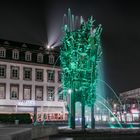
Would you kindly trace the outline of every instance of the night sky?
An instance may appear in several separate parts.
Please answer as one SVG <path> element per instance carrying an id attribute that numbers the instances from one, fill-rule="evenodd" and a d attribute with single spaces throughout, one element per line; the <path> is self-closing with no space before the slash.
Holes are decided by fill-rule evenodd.
<path id="1" fill-rule="evenodd" d="M 12 2 L 8 1 L 0 2 L 0 38 L 3 39 L 11 40 L 43 45 L 47 44 L 48 37 L 47 35 L 48 29 L 53 28 L 49 25 L 56 24 L 63 18 L 63 13 L 67 13 L 67 9 L 71 8 L 73 15 L 82 15 L 86 19 L 92 15 L 96 20 L 96 24 L 102 24 L 103 29 L 102 38 L 102 45 L 104 56 L 104 67 L 105 79 L 112 87 L 117 93 L 136 88 L 140 88 L 140 11 L 139 4 L 135 1 L 128 2 L 127 0 L 48 0 L 45 1 L 41 0 L 37 0 L 33 2 L 29 1 L 23 1 L 17 2 L 13 0 Z"/>

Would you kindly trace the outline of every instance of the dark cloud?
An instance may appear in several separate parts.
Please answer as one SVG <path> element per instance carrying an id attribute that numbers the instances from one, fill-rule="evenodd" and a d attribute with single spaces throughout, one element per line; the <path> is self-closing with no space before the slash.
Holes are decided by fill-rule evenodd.
<path id="1" fill-rule="evenodd" d="M 12 2 L 0 2 L 0 38 L 27 42 L 37 44 L 45 44 L 47 41 L 47 26 L 53 19 L 56 23 L 60 20 L 62 20 L 63 13 L 66 13 L 68 8 L 72 8 L 71 9 L 74 15 L 83 15 L 84 19 L 92 15 L 96 20 L 96 24 L 101 23 L 103 27 L 102 40 L 104 54 L 105 68 L 105 73 L 106 81 L 118 92 L 140 87 L 140 77 L 139 79 L 140 63 L 139 64 L 140 56 L 139 54 L 140 50 L 140 27 L 139 29 L 140 21 L 140 12 L 139 5 L 137 1 L 117 0 L 59 0 L 49 0 L 43 1 L 44 0 L 37 1 L 39 0 L 31 2 L 31 1 L 16 2 L 10 1 Z"/>

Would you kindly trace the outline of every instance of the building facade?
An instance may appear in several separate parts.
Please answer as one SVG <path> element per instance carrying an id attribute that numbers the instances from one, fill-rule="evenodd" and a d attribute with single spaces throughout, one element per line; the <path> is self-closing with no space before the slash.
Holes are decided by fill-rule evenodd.
<path id="1" fill-rule="evenodd" d="M 42 46 L 22 43 L 11 41 L 0 40 L 0 113 L 14 113 L 16 112 L 20 113 L 27 112 L 33 114 L 36 107 L 37 109 L 38 119 L 55 120 L 67 120 L 67 110 L 65 109 L 66 103 L 63 97 L 61 86 L 61 72 L 59 58 L 59 51 L 53 50 L 47 50 Z"/>
<path id="2" fill-rule="evenodd" d="M 140 88 L 136 88 L 138 89 L 135 89 L 127 91 L 120 93 L 120 98 L 123 100 L 129 100 L 129 98 L 132 102 L 132 100 L 136 100 L 140 98 Z"/>
<path id="3" fill-rule="evenodd" d="M 136 88 L 138 89 L 135 89 L 123 92 L 119 94 L 119 98 L 121 102 L 121 104 L 117 102 L 118 103 L 114 103 L 113 110 L 116 112 L 119 119 L 119 120 L 127 123 L 128 122 L 139 122 L 140 120 L 140 103 L 139 105 L 140 101 L 140 88 Z"/>

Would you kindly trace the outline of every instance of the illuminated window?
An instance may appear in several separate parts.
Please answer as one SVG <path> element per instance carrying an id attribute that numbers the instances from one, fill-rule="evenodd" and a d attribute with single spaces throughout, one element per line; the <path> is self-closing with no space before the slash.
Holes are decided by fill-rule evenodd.
<path id="1" fill-rule="evenodd" d="M 43 69 L 36 69 L 36 81 L 43 81 Z"/>
<path id="2" fill-rule="evenodd" d="M 37 56 L 37 62 L 42 63 L 43 63 L 43 54 L 39 53 Z"/>
<path id="3" fill-rule="evenodd" d="M 31 52 L 27 51 L 25 54 L 25 60 L 27 61 L 31 61 L 32 60 L 32 56 Z"/>
<path id="4" fill-rule="evenodd" d="M 49 64 L 54 64 L 54 56 L 53 55 L 49 55 Z"/>
<path id="5" fill-rule="evenodd" d="M 15 49 L 12 51 L 12 58 L 15 59 L 19 59 L 19 51 Z"/>
<path id="6" fill-rule="evenodd" d="M 10 99 L 17 100 L 19 97 L 19 85 L 10 85 Z"/>
<path id="7" fill-rule="evenodd" d="M 11 78 L 14 79 L 19 79 L 19 67 L 17 66 L 11 66 Z"/>
<path id="8" fill-rule="evenodd" d="M 26 80 L 31 80 L 32 78 L 32 68 L 30 68 L 24 67 L 23 70 L 23 79 Z"/>
<path id="9" fill-rule="evenodd" d="M 47 87 L 47 100 L 50 101 L 54 101 L 55 100 L 54 87 Z"/>
<path id="10" fill-rule="evenodd" d="M 0 83 L 0 99 L 5 99 L 6 91 L 6 84 L 2 83 Z"/>
<path id="11" fill-rule="evenodd" d="M 29 85 L 24 85 L 23 88 L 23 99 L 26 100 L 31 100 L 31 87 L 33 86 Z"/>
<path id="12" fill-rule="evenodd" d="M 55 76 L 55 71 L 53 70 L 47 70 L 47 81 L 50 82 L 54 82 Z"/>
<path id="13" fill-rule="evenodd" d="M 6 78 L 6 65 L 0 65 L 0 78 Z"/>
<path id="14" fill-rule="evenodd" d="M 35 89 L 35 94 L 36 92 L 35 99 L 39 101 L 43 100 L 43 86 L 36 86 Z"/>
<path id="15" fill-rule="evenodd" d="M 5 58 L 6 56 L 6 49 L 2 47 L 0 49 L 0 56 L 1 58 Z"/>

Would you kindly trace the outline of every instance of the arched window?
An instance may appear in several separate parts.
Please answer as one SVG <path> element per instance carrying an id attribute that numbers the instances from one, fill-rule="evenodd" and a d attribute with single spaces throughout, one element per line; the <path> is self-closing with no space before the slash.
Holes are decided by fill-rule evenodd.
<path id="1" fill-rule="evenodd" d="M 32 55 L 31 52 L 27 51 L 25 54 L 25 60 L 27 61 L 31 61 L 32 57 L 31 59 Z"/>
<path id="2" fill-rule="evenodd" d="M 38 55 L 37 53 L 37 62 L 42 63 L 43 61 L 43 54 L 39 53 Z"/>
<path id="3" fill-rule="evenodd" d="M 15 49 L 12 51 L 12 58 L 15 59 L 19 59 L 19 51 Z"/>
<path id="4" fill-rule="evenodd" d="M 0 47 L 0 56 L 1 58 L 5 58 L 6 56 L 6 49 L 2 47 Z"/>
<path id="5" fill-rule="evenodd" d="M 54 56 L 53 55 L 49 55 L 49 64 L 54 64 Z"/>

